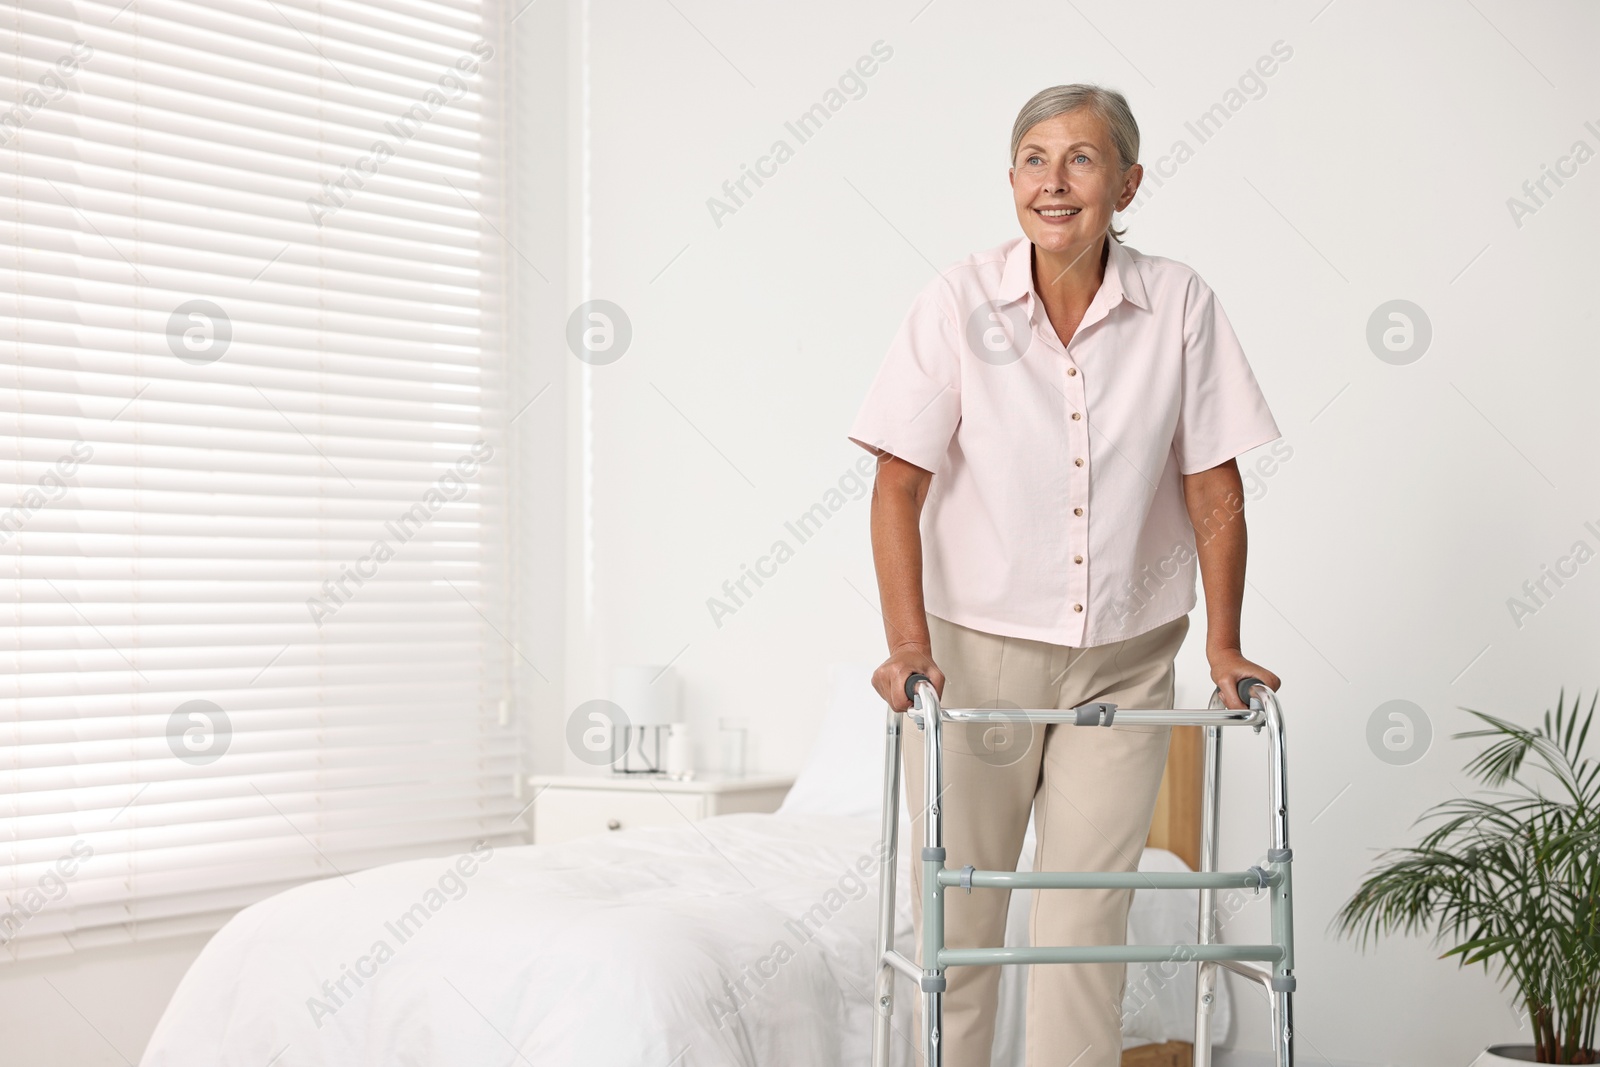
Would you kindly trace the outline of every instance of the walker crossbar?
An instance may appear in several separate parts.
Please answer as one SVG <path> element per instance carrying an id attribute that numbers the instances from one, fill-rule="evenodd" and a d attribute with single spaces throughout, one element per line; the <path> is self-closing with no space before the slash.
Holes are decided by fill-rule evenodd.
<path id="1" fill-rule="evenodd" d="M 921 1044 L 927 1067 L 942 1067 L 942 1005 L 946 967 L 1021 964 L 1196 962 L 1196 1018 L 1193 1067 L 1211 1067 L 1209 1020 L 1219 966 L 1262 984 L 1268 993 L 1275 1067 L 1293 1067 L 1292 997 L 1294 989 L 1291 884 L 1292 851 L 1288 841 L 1287 766 L 1282 717 L 1275 693 L 1256 678 L 1241 680 L 1237 691 L 1246 709 L 1226 709 L 1215 691 L 1208 709 L 1121 709 L 1102 701 L 1071 709 L 943 709 L 928 678 L 913 674 L 905 686 L 914 703 L 908 713 L 887 712 L 879 917 L 873 1067 L 888 1067 L 896 972 L 914 981 L 924 999 Z M 940 802 L 943 791 L 941 723 L 1011 722 L 1054 723 L 1087 728 L 1132 724 L 1199 725 L 1204 727 L 1204 768 L 1200 872 L 1042 872 L 986 871 L 946 865 Z M 944 943 L 944 892 L 948 889 L 1076 889 L 1093 888 L 1198 889 L 1197 943 L 1147 946 L 1112 945 L 949 948 Z M 1237 725 L 1267 730 L 1270 821 L 1265 864 L 1240 871 L 1217 871 L 1217 819 L 1222 727 Z M 925 770 L 921 966 L 894 949 L 895 887 L 898 845 L 901 736 L 905 717 L 924 731 Z M 1216 889 L 1267 891 L 1271 913 L 1272 944 L 1216 944 L 1213 898 Z"/>
<path id="2" fill-rule="evenodd" d="M 1282 880 L 1281 874 L 1260 869 L 1234 872 L 1027 872 L 970 871 L 942 868 L 938 872 L 939 884 L 946 886 L 965 886 L 969 883 L 974 888 L 1152 888 L 1175 889 L 1198 888 L 1246 888 L 1259 890 L 1276 884 Z"/>
<path id="3" fill-rule="evenodd" d="M 1041 946 L 1003 948 L 943 949 L 938 957 L 943 965 L 980 965 L 1064 963 L 1148 963 L 1197 960 L 1250 960 L 1275 962 L 1283 956 L 1283 950 L 1275 945 L 1140 945 Z"/>
<path id="4" fill-rule="evenodd" d="M 1260 708 L 1203 710 L 1172 709 L 1154 710 L 1117 708 L 1114 721 L 1119 725 L 1144 724 L 1191 725 L 1249 725 L 1258 727 L 1264 724 L 1264 716 Z M 1078 721 L 1077 709 L 1032 711 L 1001 709 L 941 709 L 942 720 L 950 722 L 995 722 L 1028 721 L 1036 723 L 1064 723 L 1074 725 L 1086 725 Z M 914 708 L 906 713 L 921 729 L 924 716 L 919 708 Z"/>

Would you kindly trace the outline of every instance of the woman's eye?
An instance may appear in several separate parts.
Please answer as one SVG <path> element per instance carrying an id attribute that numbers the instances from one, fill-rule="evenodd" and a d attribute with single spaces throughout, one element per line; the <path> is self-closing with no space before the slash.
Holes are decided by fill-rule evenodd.
<path id="1" fill-rule="evenodd" d="M 1074 158 L 1074 162 L 1081 162 L 1086 164 L 1092 161 L 1085 154 L 1079 153 Z"/>

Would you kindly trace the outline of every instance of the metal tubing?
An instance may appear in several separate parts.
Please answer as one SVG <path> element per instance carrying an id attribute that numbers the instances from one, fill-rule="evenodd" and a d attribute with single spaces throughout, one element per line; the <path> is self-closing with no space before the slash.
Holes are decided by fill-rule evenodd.
<path id="1" fill-rule="evenodd" d="M 1292 1017 L 1292 993 L 1287 991 L 1275 991 L 1271 993 L 1270 1014 L 1270 1023 L 1272 1028 L 1275 1058 L 1278 1067 L 1292 1067 L 1294 1052 Z"/>
<path id="2" fill-rule="evenodd" d="M 1292 1001 L 1294 981 L 1292 883 L 1287 782 L 1287 754 L 1282 715 L 1275 694 L 1263 686 L 1252 689 L 1252 695 L 1260 700 L 1264 710 L 1270 751 L 1269 778 L 1269 799 L 1272 815 L 1271 837 L 1275 848 L 1269 857 L 1274 873 L 1280 875 L 1272 887 L 1272 940 L 1283 950 L 1274 967 L 1274 982 L 1270 983 L 1271 1007 L 1270 1012 L 1276 1067 L 1292 1067 L 1294 1060 Z"/>
<path id="3" fill-rule="evenodd" d="M 1222 959 L 1276 962 L 1281 954 L 1281 947 L 1271 944 L 1212 944 L 1208 945 L 1119 945 L 1029 946 L 955 949 L 946 948 L 939 952 L 941 966 L 987 966 L 1008 964 L 1100 963 L 1143 963 L 1196 960 L 1216 961 Z"/>
<path id="4" fill-rule="evenodd" d="M 1272 971 L 1255 963 L 1233 960 L 1218 959 L 1213 961 L 1208 961 L 1208 965 L 1226 968 L 1250 980 L 1269 987 L 1272 977 Z"/>
<path id="5" fill-rule="evenodd" d="M 935 991 L 924 992 L 924 1054 L 927 1067 L 936 1067 L 942 1063 L 942 993 Z"/>
<path id="6" fill-rule="evenodd" d="M 965 886 L 969 881 L 973 888 L 1029 889 L 1081 888 L 1183 889 L 1198 888 L 1230 888 L 1265 889 L 1282 881 L 1282 873 L 1263 869 L 1259 875 L 1255 871 L 1197 872 L 1049 872 L 965 871 L 947 866 L 938 872 L 938 879 L 943 886 Z"/>
<path id="7" fill-rule="evenodd" d="M 1274 848 L 1289 849 L 1287 782 L 1287 757 L 1282 716 L 1276 695 L 1262 685 L 1252 696 L 1263 704 L 1269 747 L 1269 809 L 1272 814 L 1271 837 Z"/>
<path id="8" fill-rule="evenodd" d="M 1200 871 L 1192 873 L 1146 872 L 970 872 L 968 884 L 975 888 L 1198 888 L 1197 942 L 1192 945 L 1136 946 L 1119 945 L 954 949 L 944 947 L 944 891 L 963 882 L 961 870 L 948 868 L 942 844 L 942 722 L 1027 722 L 1081 725 L 1076 710 L 941 709 L 932 684 L 919 680 L 912 709 L 904 714 L 924 730 L 925 776 L 922 967 L 893 949 L 894 906 L 900 776 L 900 714 L 890 711 L 885 766 L 884 861 L 880 886 L 878 1004 L 874 1033 L 873 1067 L 887 1067 L 894 978 L 898 972 L 917 982 L 925 999 L 922 1041 L 927 1067 L 942 1067 L 942 994 L 947 966 L 1189 960 L 1197 962 L 1196 1027 L 1192 1067 L 1211 1067 L 1210 1021 L 1219 967 L 1263 984 L 1269 993 L 1276 1067 L 1293 1067 L 1293 954 L 1291 857 L 1288 838 L 1287 757 L 1281 712 L 1274 692 L 1259 683 L 1251 687 L 1249 710 L 1225 709 L 1219 692 L 1214 692 L 1208 709 L 1117 709 L 1114 720 L 1121 723 L 1202 725 L 1204 736 Z M 1218 872 L 1218 810 L 1221 773 L 1221 726 L 1247 725 L 1269 733 L 1270 848 L 1266 867 L 1240 872 Z M 1264 888 L 1270 892 L 1272 945 L 1217 944 L 1214 910 L 1216 888 Z"/>
<path id="9" fill-rule="evenodd" d="M 898 843 L 902 716 L 891 708 L 887 710 L 884 770 L 883 780 L 885 791 L 882 809 L 879 916 L 877 938 L 879 967 L 876 979 L 876 987 L 872 1067 L 889 1067 L 895 972 L 892 958 L 900 955 L 893 950 L 896 918 L 896 880 Z"/>
<path id="10" fill-rule="evenodd" d="M 942 854 L 942 818 L 940 798 L 943 791 L 942 770 L 941 715 L 936 692 L 930 682 L 919 682 L 916 703 L 923 709 L 925 754 L 924 765 L 925 804 L 924 811 L 924 849 L 922 861 L 923 937 L 922 965 L 924 976 L 943 984 L 944 967 L 938 958 L 945 942 L 943 900 L 944 889 L 937 875 L 944 864 L 942 859 L 930 858 L 930 849 Z M 926 1067 L 942 1067 L 942 995 L 939 990 L 924 991 L 923 1043 Z"/>
<path id="11" fill-rule="evenodd" d="M 909 959 L 896 950 L 891 949 L 883 954 L 882 960 L 894 970 L 910 979 L 913 984 L 919 984 L 922 976 L 921 970 L 914 961 Z"/>
<path id="12" fill-rule="evenodd" d="M 1234 725 L 1260 727 L 1264 722 L 1263 713 L 1258 709 L 1116 709 L 1114 716 L 1116 724 L 1215 725 Z M 1026 721 L 1037 723 L 1060 723 L 1095 728 L 1095 724 L 1079 723 L 1075 709 L 961 709 L 942 708 L 940 717 L 948 722 L 995 723 Z"/>
<path id="13" fill-rule="evenodd" d="M 1204 738 L 1200 860 L 1201 873 L 1216 871 L 1218 862 L 1218 790 L 1221 774 L 1221 751 L 1222 731 L 1217 725 L 1204 727 Z M 1196 1024 L 1191 1067 L 1211 1067 L 1211 1043 L 1210 1018 L 1215 1000 L 1215 988 L 1218 977 L 1217 965 L 1203 960 L 1198 964 L 1196 979 Z M 1201 946 L 1213 943 L 1215 936 L 1214 913 L 1214 890 L 1204 886 L 1198 892 L 1197 941 Z M 1210 704 L 1213 709 L 1222 705 L 1220 690 L 1213 694 Z"/>

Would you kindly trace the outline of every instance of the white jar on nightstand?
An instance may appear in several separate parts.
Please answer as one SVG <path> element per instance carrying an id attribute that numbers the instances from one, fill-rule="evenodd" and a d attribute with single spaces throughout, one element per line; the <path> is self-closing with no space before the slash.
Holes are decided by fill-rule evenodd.
<path id="1" fill-rule="evenodd" d="M 677 778 L 685 777 L 693 773 L 692 748 L 688 732 L 688 724 L 680 722 L 671 724 L 668 739 L 665 769 L 668 775 Z"/>

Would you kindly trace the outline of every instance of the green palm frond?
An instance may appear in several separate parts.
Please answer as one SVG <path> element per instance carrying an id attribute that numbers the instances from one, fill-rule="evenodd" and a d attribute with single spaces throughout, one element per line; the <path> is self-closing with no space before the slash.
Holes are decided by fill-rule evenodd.
<path id="1" fill-rule="evenodd" d="M 1417 846 L 1386 850 L 1329 924 L 1337 935 L 1355 937 L 1362 948 L 1386 935 L 1428 935 L 1462 966 L 1481 964 L 1516 992 L 1527 1010 L 1539 1063 L 1591 1063 L 1600 1004 L 1600 763 L 1583 754 L 1600 693 L 1582 710 L 1579 698 L 1568 704 L 1563 690 L 1538 727 L 1531 729 L 1489 713 L 1463 708 L 1486 726 L 1453 735 L 1457 738 L 1489 738 L 1491 743 L 1467 762 L 1464 770 L 1485 787 L 1474 796 L 1455 797 L 1428 808 L 1414 825 L 1428 824 Z"/>

